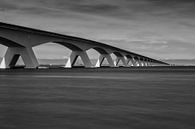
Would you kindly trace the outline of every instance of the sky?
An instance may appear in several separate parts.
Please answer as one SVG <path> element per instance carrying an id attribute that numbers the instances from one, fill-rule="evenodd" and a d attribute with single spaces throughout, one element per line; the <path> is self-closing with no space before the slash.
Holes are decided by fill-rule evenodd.
<path id="1" fill-rule="evenodd" d="M 63 34 L 70 35 L 102 42 L 106 44 L 113 45 L 117 47 L 157 59 L 195 59 L 195 4 L 195 0 L 0 0 L 0 21 L 44 30 Z M 34 48 L 36 53 L 40 54 L 44 58 L 62 56 L 65 50 L 61 46 L 49 44 L 47 44 Z M 5 47 L 0 44 L 0 57 L 5 53 Z"/>

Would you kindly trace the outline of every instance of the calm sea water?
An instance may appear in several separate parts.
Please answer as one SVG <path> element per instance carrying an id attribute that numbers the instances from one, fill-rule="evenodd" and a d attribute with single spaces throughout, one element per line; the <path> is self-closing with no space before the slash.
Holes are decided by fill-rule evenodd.
<path id="1" fill-rule="evenodd" d="M 195 129 L 195 67 L 156 67 L 154 68 L 117 68 L 113 69 L 109 68 L 95 69 L 83 69 L 79 68 L 71 69 L 57 69 L 27 70 L 22 69 L 6 70 L 0 70 L 0 129 Z"/>

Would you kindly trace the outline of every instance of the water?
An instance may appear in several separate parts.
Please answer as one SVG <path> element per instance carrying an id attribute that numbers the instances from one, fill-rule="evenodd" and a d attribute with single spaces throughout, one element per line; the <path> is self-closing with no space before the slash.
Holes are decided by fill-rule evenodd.
<path id="1" fill-rule="evenodd" d="M 58 69 L 26 70 L 21 69 L 7 70 L 0 70 L 0 128 L 3 129 L 84 129 L 166 129 L 195 129 L 195 67 L 156 67 L 154 68 L 117 68 L 113 69 L 109 68 L 95 69 L 84 69 L 80 68 L 70 69 Z"/>

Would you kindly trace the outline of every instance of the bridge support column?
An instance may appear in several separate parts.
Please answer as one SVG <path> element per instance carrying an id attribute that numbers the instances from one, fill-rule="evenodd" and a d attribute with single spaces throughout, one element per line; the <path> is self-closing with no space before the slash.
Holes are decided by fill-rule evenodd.
<path id="1" fill-rule="evenodd" d="M 150 66 L 150 64 L 148 60 L 147 61 L 147 66 Z"/>
<path id="2" fill-rule="evenodd" d="M 137 67 L 139 66 L 139 60 L 134 58 L 134 62 L 133 60 L 134 64 L 134 66 Z"/>
<path id="3" fill-rule="evenodd" d="M 145 63 L 145 59 L 143 57 L 141 61 L 141 66 L 144 66 L 142 67 L 146 66 Z"/>
<path id="4" fill-rule="evenodd" d="M 117 65 L 118 67 L 118 64 L 120 61 L 121 60 L 124 66 L 127 67 L 128 66 L 127 61 L 124 56 L 120 56 L 122 57 L 117 57 L 114 63 L 116 67 Z"/>
<path id="5" fill-rule="evenodd" d="M 152 66 L 150 64 L 150 60 L 148 59 L 146 60 L 147 66 Z"/>
<path id="6" fill-rule="evenodd" d="M 142 67 L 146 66 L 145 63 L 145 58 L 142 58 L 140 61 Z"/>
<path id="7" fill-rule="evenodd" d="M 140 66 L 138 67 L 142 66 L 142 63 L 139 56 L 137 62 L 137 66 Z"/>
<path id="8" fill-rule="evenodd" d="M 133 56 L 130 60 L 132 65 L 130 66 L 138 66 L 136 65 L 136 61 Z"/>
<path id="9" fill-rule="evenodd" d="M 130 58 L 126 58 L 128 59 L 126 60 L 127 66 L 132 66 L 130 65 L 129 64 L 131 60 Z"/>
<path id="10" fill-rule="evenodd" d="M 145 59 L 145 66 L 148 66 L 148 61 L 149 60 Z"/>
<path id="11" fill-rule="evenodd" d="M 78 57 L 80 56 L 82 61 L 83 61 L 85 67 L 88 68 L 92 67 L 91 61 L 90 60 L 86 52 L 84 51 L 72 51 L 72 52 L 65 66 L 67 68 L 71 68 L 75 63 Z"/>
<path id="12" fill-rule="evenodd" d="M 147 64 L 148 62 L 148 66 L 152 66 L 150 60 L 148 60 Z"/>
<path id="13" fill-rule="evenodd" d="M 147 66 L 146 63 L 146 59 L 144 58 L 143 57 L 142 66 Z"/>
<path id="14" fill-rule="evenodd" d="M 100 58 L 98 59 L 96 64 L 95 67 L 101 67 L 102 63 L 103 63 L 104 59 L 107 59 L 108 62 L 110 67 L 115 67 L 112 57 L 111 58 L 110 54 L 102 54 L 98 57 Z"/>
<path id="15" fill-rule="evenodd" d="M 142 64 L 142 66 L 147 66 L 146 63 L 145 59 L 143 59 Z"/>
<path id="16" fill-rule="evenodd" d="M 8 47 L 8 48 L 5 55 L 2 60 L 0 66 L 1 69 L 10 68 L 15 66 L 20 56 L 21 56 L 25 65 L 25 68 L 35 68 L 39 66 L 39 64 L 36 58 L 32 49 L 32 48 L 15 47 L 14 47 Z"/>

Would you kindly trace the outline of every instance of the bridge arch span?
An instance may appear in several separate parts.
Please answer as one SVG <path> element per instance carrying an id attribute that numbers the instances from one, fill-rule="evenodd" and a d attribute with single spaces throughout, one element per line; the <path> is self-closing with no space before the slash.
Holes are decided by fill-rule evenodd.
<path id="1" fill-rule="evenodd" d="M 108 59 L 104 57 L 108 56 L 107 57 L 109 56 L 109 54 L 108 50 L 103 48 L 104 47 L 99 46 L 95 45 L 97 46 L 90 45 L 92 46 L 88 49 L 84 51 L 88 52 L 87 53 L 90 59 L 93 66 L 94 67 L 98 67 L 102 66 L 103 63 L 105 59 L 106 59 L 108 63 Z M 97 58 L 97 62 L 96 60 Z"/>
<path id="2" fill-rule="evenodd" d="M 35 48 L 42 45 L 49 44 L 54 44 L 62 46 L 63 48 L 61 48 L 59 49 L 63 50 L 64 47 L 64 50 L 65 51 L 67 52 L 64 52 L 64 55 L 63 57 L 66 56 L 64 57 L 68 57 L 68 61 L 67 61 L 65 65 L 64 63 L 64 67 L 69 68 L 73 67 L 75 65 L 78 58 L 79 56 L 84 64 L 85 65 L 92 65 L 89 63 L 91 63 L 86 52 L 84 51 L 79 47 L 73 44 L 72 44 L 65 42 L 53 41 L 55 42 L 43 43 L 40 45 L 35 46 L 34 48 Z M 66 50 L 67 48 L 68 50 L 68 51 Z M 62 65 L 61 63 L 60 65 Z M 70 53 L 72 54 L 69 54 Z"/>
<path id="3" fill-rule="evenodd" d="M 123 54 L 122 52 L 117 51 L 113 51 L 112 53 L 115 57 L 114 62 L 115 66 L 123 66 L 127 67 L 127 62 L 126 58 Z M 120 62 L 121 60 L 122 64 Z"/>
<path id="4" fill-rule="evenodd" d="M 72 51 L 72 50 L 65 46 L 58 43 L 52 42 L 46 42 L 48 43 L 44 43 L 36 46 L 32 48 L 39 63 L 39 66 L 47 65 L 56 66 L 61 66 L 65 65 L 66 61 L 66 60 L 70 55 Z"/>
<path id="5" fill-rule="evenodd" d="M 101 45 L 99 46 L 95 44 L 94 47 L 92 44 L 90 48 L 90 49 L 87 50 L 93 49 L 100 54 L 99 55 L 99 56 L 95 65 L 95 67 L 100 67 L 104 64 L 103 63 L 105 59 L 106 61 L 110 67 L 115 67 L 113 59 L 111 56 L 112 50 L 113 52 L 112 48 L 106 47 L 108 46 L 104 47 Z"/>
<path id="6" fill-rule="evenodd" d="M 113 54 L 117 57 L 123 57 L 123 54 L 117 51 L 114 51 Z"/>
<path id="7" fill-rule="evenodd" d="M 95 50 L 101 54 L 108 54 L 108 52 L 106 51 L 107 50 L 100 47 L 93 47 L 89 49 L 94 49 Z"/>
<path id="8" fill-rule="evenodd" d="M 78 46 L 70 43 L 64 42 L 54 41 L 51 43 L 56 43 L 66 47 L 73 51 L 84 51 Z"/>
<path id="9" fill-rule="evenodd" d="M 17 43 L 11 40 L 0 36 L 0 44 L 1 44 L 7 47 L 24 47 L 24 46 Z"/>

